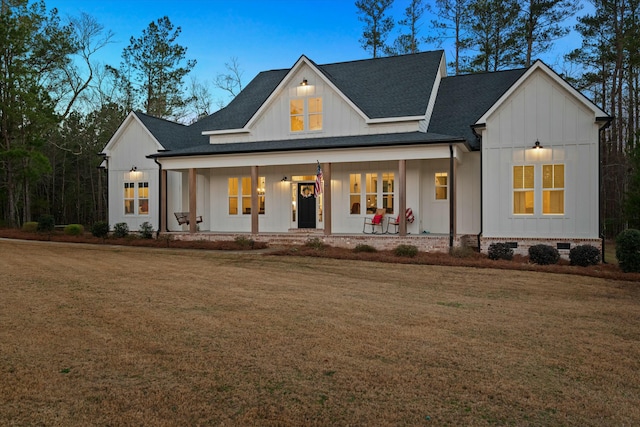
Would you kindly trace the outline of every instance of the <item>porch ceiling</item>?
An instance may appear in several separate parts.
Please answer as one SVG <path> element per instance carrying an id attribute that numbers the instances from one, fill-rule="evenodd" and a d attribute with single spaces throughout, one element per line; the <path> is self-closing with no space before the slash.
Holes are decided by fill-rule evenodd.
<path id="1" fill-rule="evenodd" d="M 206 147 L 200 146 L 193 149 L 159 153 L 148 157 L 155 158 L 166 169 L 205 168 L 217 167 L 262 166 L 316 163 L 316 161 L 338 163 L 347 162 L 401 160 L 450 158 L 449 144 L 455 145 L 454 157 L 458 157 L 461 151 L 468 151 L 465 140 L 445 135 L 411 132 L 412 133 L 365 135 L 342 137 L 309 138 L 281 141 L 270 141 L 222 144 L 212 144 Z"/>

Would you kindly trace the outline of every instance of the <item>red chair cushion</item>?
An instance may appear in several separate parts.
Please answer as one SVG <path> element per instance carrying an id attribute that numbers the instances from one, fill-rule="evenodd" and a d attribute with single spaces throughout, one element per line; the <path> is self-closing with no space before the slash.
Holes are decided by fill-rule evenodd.
<path id="1" fill-rule="evenodd" d="M 380 224 L 382 221 L 383 216 L 381 215 L 375 215 L 372 220 L 372 224 Z"/>

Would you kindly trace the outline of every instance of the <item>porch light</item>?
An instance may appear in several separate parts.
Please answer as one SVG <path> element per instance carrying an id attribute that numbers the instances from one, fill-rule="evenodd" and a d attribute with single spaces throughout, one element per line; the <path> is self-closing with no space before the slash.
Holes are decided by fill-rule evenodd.
<path id="1" fill-rule="evenodd" d="M 130 172 L 136 172 L 137 170 L 137 168 L 134 164 L 130 170 Z"/>
<path id="2" fill-rule="evenodd" d="M 281 182 L 286 182 L 288 180 L 287 177 L 288 176 L 283 176 L 283 179 L 282 177 Z"/>
<path id="3" fill-rule="evenodd" d="M 303 78 L 302 83 L 301 81 L 300 86 L 307 86 L 308 84 L 308 82 L 306 78 Z"/>
<path id="4" fill-rule="evenodd" d="M 531 148 L 538 150 L 544 148 L 537 139 L 533 147 Z"/>

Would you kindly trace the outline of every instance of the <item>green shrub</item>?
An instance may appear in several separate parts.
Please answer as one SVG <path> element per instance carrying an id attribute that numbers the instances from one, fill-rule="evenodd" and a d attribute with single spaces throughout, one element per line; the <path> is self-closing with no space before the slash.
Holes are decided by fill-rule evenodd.
<path id="1" fill-rule="evenodd" d="M 70 224 L 64 227 L 64 233 L 65 235 L 76 236 L 80 236 L 84 234 L 84 227 L 80 224 Z"/>
<path id="2" fill-rule="evenodd" d="M 634 229 L 628 229 L 619 234 L 616 239 L 616 257 L 618 260 L 620 268 L 625 272 L 640 272 L 640 230 Z"/>
<path id="3" fill-rule="evenodd" d="M 418 254 L 418 250 L 416 246 L 410 245 L 401 244 L 396 247 L 393 252 L 396 256 L 405 257 L 409 257 L 413 258 L 414 257 Z"/>
<path id="4" fill-rule="evenodd" d="M 152 224 L 146 221 L 140 225 L 139 230 L 140 236 L 144 239 L 152 239 L 154 230 Z"/>
<path id="5" fill-rule="evenodd" d="M 366 253 L 374 253 L 378 252 L 376 248 L 370 245 L 364 244 L 359 244 L 357 245 L 356 245 L 353 251 L 357 253 L 361 252 Z"/>
<path id="6" fill-rule="evenodd" d="M 22 227 L 22 231 L 28 232 L 32 233 L 37 231 L 38 229 L 38 222 L 25 222 Z"/>
<path id="7" fill-rule="evenodd" d="M 576 246 L 570 250 L 569 254 L 570 264 L 584 267 L 592 265 L 597 265 L 600 261 L 600 250 L 592 245 L 579 245 L 581 246 Z"/>
<path id="8" fill-rule="evenodd" d="M 117 238 L 123 238 L 128 236 L 129 234 L 129 229 L 128 224 L 124 222 L 120 222 L 115 224 L 113 230 L 113 235 Z"/>
<path id="9" fill-rule="evenodd" d="M 489 259 L 494 260 L 501 260 L 499 259 L 508 260 L 512 260 L 514 255 L 513 249 L 506 243 L 491 243 L 488 249 L 488 255 Z"/>
<path id="10" fill-rule="evenodd" d="M 536 264 L 543 265 L 555 264 L 559 261 L 560 257 L 559 253 L 557 249 L 551 246 L 543 244 L 539 244 L 530 247 L 528 252 L 530 261 Z"/>
<path id="11" fill-rule="evenodd" d="M 244 236 L 239 236 L 235 237 L 234 242 L 239 246 L 245 248 L 253 248 L 255 243 L 256 242 L 252 239 Z"/>
<path id="12" fill-rule="evenodd" d="M 313 238 L 309 239 L 305 242 L 305 246 L 312 248 L 316 250 L 322 250 L 326 248 L 326 246 L 322 240 L 316 237 L 317 238 Z"/>
<path id="13" fill-rule="evenodd" d="M 53 216 L 51 215 L 43 215 L 38 219 L 38 224 L 37 231 L 50 233 L 54 230 L 55 226 L 55 221 Z"/>
<path id="14" fill-rule="evenodd" d="M 108 223 L 104 221 L 98 221 L 93 224 L 91 231 L 92 235 L 98 238 L 102 238 L 104 239 L 108 236 L 109 230 L 110 228 Z"/>

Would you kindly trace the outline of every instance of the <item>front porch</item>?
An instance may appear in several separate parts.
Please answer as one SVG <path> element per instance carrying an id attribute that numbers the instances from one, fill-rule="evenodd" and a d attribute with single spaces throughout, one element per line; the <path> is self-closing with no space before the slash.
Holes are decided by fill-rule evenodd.
<path id="1" fill-rule="evenodd" d="M 255 235 L 250 233 L 184 232 L 166 232 L 161 235 L 170 235 L 174 240 L 193 241 L 232 241 L 239 237 L 249 238 L 258 242 L 266 242 L 270 247 L 303 245 L 311 239 L 317 239 L 330 246 L 352 249 L 361 244 L 369 245 L 379 250 L 390 250 L 400 245 L 413 245 L 423 252 L 448 252 L 450 245 L 450 236 L 445 234 L 432 234 L 426 233 L 402 236 L 398 234 L 349 234 L 345 233 L 325 235 L 323 230 L 297 230 L 287 233 L 260 233 Z M 453 246 L 464 244 L 473 247 L 477 246 L 476 236 L 460 235 L 453 238 Z"/>

